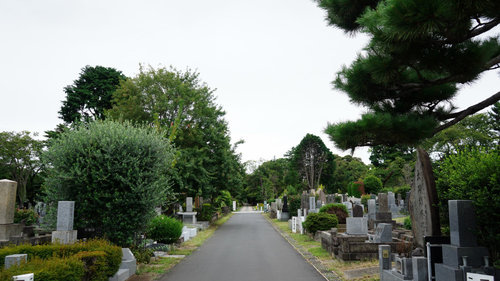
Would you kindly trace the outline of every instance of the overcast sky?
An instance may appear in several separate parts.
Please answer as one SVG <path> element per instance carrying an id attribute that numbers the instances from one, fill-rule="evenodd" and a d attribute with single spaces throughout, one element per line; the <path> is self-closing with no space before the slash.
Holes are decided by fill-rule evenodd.
<path id="1" fill-rule="evenodd" d="M 92 0 L 1 0 L 0 8 L 0 131 L 19 131 L 26 130 L 43 133 L 61 123 L 58 112 L 65 97 L 63 88 L 77 79 L 84 65 L 114 67 L 131 78 L 138 73 L 140 63 L 155 67 L 171 65 L 179 69 L 193 68 L 199 72 L 202 80 L 216 90 L 217 102 L 225 109 L 233 143 L 241 138 L 246 142 L 238 148 L 245 161 L 278 158 L 295 145 L 308 133 L 317 134 L 334 153 L 344 155 L 350 152 L 337 151 L 323 131 L 328 122 L 336 122 L 356 119 L 364 110 L 351 104 L 346 95 L 332 88 L 331 83 L 336 73 L 343 65 L 351 62 L 368 40 L 363 35 L 349 36 L 325 23 L 323 11 L 311 0 L 160 0 L 156 1 Z M 497 73 L 487 73 L 480 82 L 466 88 L 456 101 L 460 109 L 480 101 L 498 91 L 499 80 Z M 368 163 L 367 149 L 359 149 L 353 154 Z"/>

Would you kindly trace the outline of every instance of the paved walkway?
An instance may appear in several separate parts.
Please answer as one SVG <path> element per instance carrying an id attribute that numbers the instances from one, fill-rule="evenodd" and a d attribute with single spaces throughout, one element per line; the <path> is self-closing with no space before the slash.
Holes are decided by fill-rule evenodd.
<path id="1" fill-rule="evenodd" d="M 314 281 L 324 281 L 325 279 L 298 253 L 272 227 L 261 214 L 249 213 L 237 213 L 216 231 L 213 237 L 207 240 L 199 249 L 179 263 L 166 275 L 160 280 L 165 281 L 193 281 L 197 280 L 210 281 L 256 281 L 260 280 L 287 281 L 301 280 Z"/>

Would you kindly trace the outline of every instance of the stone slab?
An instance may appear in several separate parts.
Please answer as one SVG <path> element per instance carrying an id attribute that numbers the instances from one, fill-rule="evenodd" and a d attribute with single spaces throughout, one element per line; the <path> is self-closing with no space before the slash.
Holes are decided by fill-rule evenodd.
<path id="1" fill-rule="evenodd" d="M 187 197 L 186 200 L 186 212 L 193 212 L 193 198 L 191 197 Z"/>
<path id="2" fill-rule="evenodd" d="M 474 209 L 471 200 L 449 200 L 448 203 L 449 211 L 450 233 L 451 244 L 456 246 L 467 247 L 473 247 L 477 246 L 476 229 L 476 221 Z"/>
<path id="3" fill-rule="evenodd" d="M 463 265 L 463 261 L 462 257 L 467 255 L 467 265 L 474 267 L 479 267 L 484 265 L 484 256 L 489 256 L 487 248 L 483 247 L 460 247 L 453 245 L 442 245 L 443 263 L 448 265 L 453 266 L 458 268 L 459 266 Z"/>
<path id="4" fill-rule="evenodd" d="M 361 217 L 349 217 L 347 218 L 346 219 L 346 233 L 349 234 L 366 235 L 368 232 L 368 227 L 367 218 Z"/>
<path id="5" fill-rule="evenodd" d="M 412 258 L 413 276 L 413 280 L 416 281 L 428 281 L 428 269 L 427 258 L 423 257 L 414 257 Z"/>
<path id="6" fill-rule="evenodd" d="M 464 280 L 463 279 L 463 275 L 462 271 L 458 268 L 457 268 L 443 264 L 435 264 L 435 281 L 466 281 Z"/>
<path id="7" fill-rule="evenodd" d="M 15 265 L 19 265 L 23 262 L 27 262 L 27 254 L 16 254 L 12 255 L 9 255 L 5 257 L 4 268 L 7 269 Z"/>
<path id="8" fill-rule="evenodd" d="M 0 224 L 0 240 L 10 240 L 11 237 L 17 237 L 22 236 L 22 234 L 24 226 L 23 224 Z"/>
<path id="9" fill-rule="evenodd" d="M 74 210 L 75 202 L 73 201 L 59 201 L 58 203 L 57 220 L 57 231 L 69 231 L 73 230 L 74 214 Z"/>
<path id="10" fill-rule="evenodd" d="M 15 206 L 17 186 L 17 182 L 5 179 L 1 179 L 0 182 L 0 224 L 12 224 L 14 221 Z"/>
<path id="11" fill-rule="evenodd" d="M 129 271 L 128 269 L 119 269 L 115 274 L 114 276 L 109 278 L 109 281 L 123 281 L 127 280 L 130 276 Z"/>
<path id="12" fill-rule="evenodd" d="M 363 207 L 361 205 L 355 204 L 353 207 L 353 217 L 363 217 Z"/>
<path id="13" fill-rule="evenodd" d="M 77 230 L 72 230 L 68 231 L 53 231 L 52 234 L 52 243 L 69 244 L 73 244 L 77 239 Z"/>

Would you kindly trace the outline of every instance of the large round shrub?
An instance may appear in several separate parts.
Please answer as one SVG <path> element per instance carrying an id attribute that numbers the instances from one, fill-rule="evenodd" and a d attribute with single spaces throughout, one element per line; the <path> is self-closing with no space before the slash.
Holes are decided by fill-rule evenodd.
<path id="1" fill-rule="evenodd" d="M 148 226 L 147 231 L 147 237 L 156 241 L 160 243 L 170 244 L 174 243 L 179 239 L 182 234 L 183 223 L 177 219 L 169 217 L 164 215 L 160 215 L 152 219 Z"/>
<path id="2" fill-rule="evenodd" d="M 338 220 L 338 223 L 343 224 L 347 223 L 346 222 L 346 218 L 348 217 L 348 212 L 347 208 L 344 204 L 336 203 L 330 203 L 332 204 L 327 204 L 321 207 L 319 211 L 321 213 L 335 214 Z"/>
<path id="3" fill-rule="evenodd" d="M 364 184 L 365 192 L 369 194 L 377 194 L 380 189 L 381 189 L 383 185 L 381 180 L 377 177 L 373 175 L 367 175 L 363 180 Z"/>
<path id="4" fill-rule="evenodd" d="M 305 228 L 308 232 L 313 234 L 317 231 L 319 231 L 328 230 L 337 226 L 338 224 L 338 220 L 336 216 L 332 214 L 324 213 L 312 213 L 307 216 L 307 217 L 304 223 L 303 224 Z"/>
<path id="5" fill-rule="evenodd" d="M 97 121 L 64 133 L 55 140 L 43 156 L 44 161 L 48 169 L 44 189 L 46 202 L 49 203 L 48 215 L 52 222 L 55 222 L 58 201 L 66 200 L 75 201 L 74 226 L 77 229 L 85 229 L 93 231 L 91 236 L 103 236 L 122 246 L 129 246 L 132 242 L 135 234 L 144 230 L 148 222 L 154 215 L 154 208 L 173 194 L 167 180 L 167 171 L 171 166 L 173 155 L 173 149 L 166 139 L 155 130 L 147 127 L 136 127 L 130 124 L 107 121 Z"/>

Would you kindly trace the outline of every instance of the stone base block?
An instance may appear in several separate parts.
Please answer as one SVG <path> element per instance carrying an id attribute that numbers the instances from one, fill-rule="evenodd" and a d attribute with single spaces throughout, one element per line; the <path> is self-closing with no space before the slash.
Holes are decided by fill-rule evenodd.
<path id="1" fill-rule="evenodd" d="M 392 270 L 384 270 L 381 272 L 381 276 L 380 280 L 389 281 L 397 281 L 408 280 L 412 280 L 412 278 L 410 277 L 405 277 L 401 274 L 396 271 Z"/>
<path id="2" fill-rule="evenodd" d="M 77 239 L 77 230 L 73 230 L 69 231 L 53 231 L 52 234 L 52 243 L 69 244 L 73 244 Z"/>
<path id="3" fill-rule="evenodd" d="M 115 274 L 114 276 L 109 278 L 109 281 L 123 281 L 127 280 L 130 276 L 129 271 L 128 269 L 119 269 Z"/>
<path id="4" fill-rule="evenodd" d="M 288 221 L 290 219 L 289 214 L 288 212 L 283 212 L 282 211 L 280 220 L 283 221 Z"/>
<path id="5" fill-rule="evenodd" d="M 450 266 L 443 264 L 435 264 L 435 280 L 438 281 L 464 281 L 463 278 L 463 271 L 458 268 Z"/>
<path id="6" fill-rule="evenodd" d="M 22 235 L 24 224 L 0 224 L 0 240 L 10 240 L 10 238 L 15 236 L 17 237 Z"/>
<path id="7" fill-rule="evenodd" d="M 375 215 L 375 220 L 392 220 L 392 213 L 390 212 L 377 212 Z"/>
<path id="8" fill-rule="evenodd" d="M 474 267 L 480 267 L 484 265 L 484 256 L 489 256 L 487 248 L 483 247 L 462 247 L 451 245 L 442 245 L 443 261 L 444 264 L 459 268 L 458 267 L 463 264 L 462 256 L 467 256 L 467 265 Z"/>

